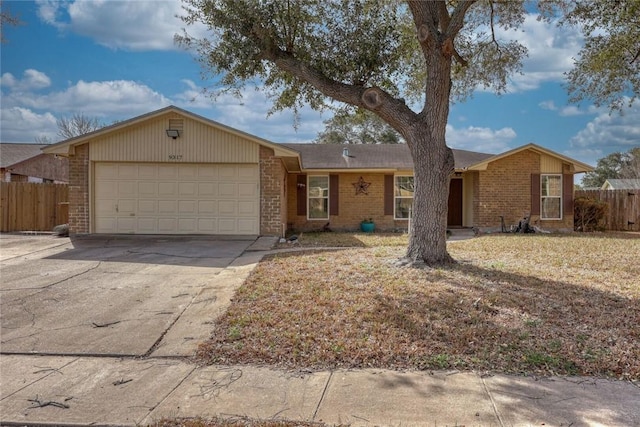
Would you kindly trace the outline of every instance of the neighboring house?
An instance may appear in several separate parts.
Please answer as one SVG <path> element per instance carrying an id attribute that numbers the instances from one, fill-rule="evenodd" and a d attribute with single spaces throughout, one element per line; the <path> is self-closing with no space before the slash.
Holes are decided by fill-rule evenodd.
<path id="1" fill-rule="evenodd" d="M 601 188 L 603 190 L 640 190 L 640 179 L 609 179 L 604 182 Z"/>
<path id="2" fill-rule="evenodd" d="M 41 149 L 48 145 L 22 143 L 0 143 L 0 180 L 4 182 L 33 182 L 40 183 L 44 182 L 57 183 L 66 183 L 68 180 L 68 159 L 64 157 L 43 153 Z"/>
<path id="3" fill-rule="evenodd" d="M 72 233 L 205 234 L 256 235 L 280 235 L 284 229 L 320 230 L 329 222 L 331 229 L 356 229 L 363 218 L 373 218 L 378 229 L 407 229 L 413 194 L 412 162 L 406 145 L 356 145 L 276 144 L 172 106 L 46 147 L 45 152 L 70 157 L 70 228 Z M 515 224 L 525 215 L 531 214 L 532 220 L 547 229 L 573 229 L 573 174 L 593 170 L 590 166 L 532 144 L 498 155 L 454 150 L 456 164 L 450 189 L 449 226 L 499 228 L 501 215 L 507 224 Z"/>

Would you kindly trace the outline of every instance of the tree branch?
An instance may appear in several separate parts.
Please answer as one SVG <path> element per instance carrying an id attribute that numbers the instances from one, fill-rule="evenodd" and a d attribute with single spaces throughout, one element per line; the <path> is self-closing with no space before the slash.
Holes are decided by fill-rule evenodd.
<path id="1" fill-rule="evenodd" d="M 464 25 L 464 20 L 467 13 L 470 8 L 477 0 L 468 0 L 464 1 L 459 2 L 451 15 L 451 17 L 445 28 L 444 26 L 445 39 L 449 38 L 454 39 L 458 34 Z M 492 7 L 492 13 L 493 11 L 493 6 L 491 3 Z"/>

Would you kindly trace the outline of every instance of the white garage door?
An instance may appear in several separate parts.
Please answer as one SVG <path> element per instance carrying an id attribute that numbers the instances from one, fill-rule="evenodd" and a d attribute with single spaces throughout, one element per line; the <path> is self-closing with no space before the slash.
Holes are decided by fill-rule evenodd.
<path id="1" fill-rule="evenodd" d="M 108 163 L 95 163 L 95 216 L 95 233 L 173 234 L 259 234 L 259 165 L 247 164 L 235 165 L 217 164 Z"/>

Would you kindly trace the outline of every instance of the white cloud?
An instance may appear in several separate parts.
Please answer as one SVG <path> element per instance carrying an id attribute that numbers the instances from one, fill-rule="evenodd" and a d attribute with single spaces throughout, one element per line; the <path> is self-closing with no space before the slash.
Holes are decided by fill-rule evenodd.
<path id="1" fill-rule="evenodd" d="M 629 108 L 624 110 L 623 115 L 616 112 L 610 114 L 608 110 L 598 109 L 599 114 L 580 131 L 569 140 L 571 148 L 566 154 L 593 164 L 605 154 L 614 151 L 625 151 L 640 144 L 640 102 L 637 102 Z M 595 106 L 592 111 L 596 111 Z"/>
<path id="2" fill-rule="evenodd" d="M 552 111 L 556 111 L 558 108 L 555 104 L 553 100 L 547 100 L 549 101 L 544 101 L 539 103 L 538 106 L 543 109 Z"/>
<path id="3" fill-rule="evenodd" d="M 469 126 L 468 128 L 456 129 L 451 125 L 447 125 L 446 130 L 446 136 L 447 144 L 453 148 L 490 153 L 498 153 L 506 151 L 510 148 L 509 144 L 516 138 L 517 134 L 513 129 L 508 127 L 497 130 L 493 130 L 489 128 Z"/>
<path id="4" fill-rule="evenodd" d="M 288 110 L 273 113 L 268 117 L 268 112 L 273 104 L 262 91 L 247 88 L 242 93 L 241 100 L 229 94 L 222 95 L 211 101 L 214 119 L 224 124 L 250 133 L 274 142 L 310 142 L 316 138 L 318 132 L 324 130 L 323 120 L 333 115 L 329 112 L 325 113 L 324 117 L 318 112 L 306 106 L 299 111 L 298 129 L 294 129 L 294 113 Z"/>
<path id="5" fill-rule="evenodd" d="M 170 50 L 177 49 L 173 40 L 174 35 L 181 32 L 184 25 L 178 16 L 184 13 L 180 1 L 108 1 L 104 0 L 82 1 L 69 1 L 61 2 L 46 0 L 38 0 L 38 14 L 41 20 L 63 31 L 69 31 L 92 38 L 97 43 L 112 49 L 122 49 L 135 51 L 154 50 Z M 204 34 L 205 28 L 201 25 L 190 26 L 190 31 L 196 34 Z"/>
<path id="6" fill-rule="evenodd" d="M 55 141 L 57 131 L 56 118 L 50 113 L 39 114 L 28 109 L 17 107 L 11 108 L 2 108 L 0 111 L 0 140 L 3 142 L 35 142 L 36 137 L 46 137 Z"/>
<path id="7" fill-rule="evenodd" d="M 569 106 L 565 106 L 560 110 L 559 115 L 565 117 L 585 115 L 601 113 L 604 109 L 599 109 L 593 105 L 591 105 L 585 110 L 581 109 L 576 106 L 573 105 Z"/>
<path id="8" fill-rule="evenodd" d="M 4 73 L 0 79 L 0 85 L 7 87 L 12 91 L 35 90 L 45 88 L 51 86 L 51 80 L 45 73 L 32 69 L 28 69 L 24 71 L 22 79 L 17 79 L 10 73 Z"/>
<path id="9" fill-rule="evenodd" d="M 573 61 L 583 44 L 583 38 L 578 29 L 569 26 L 557 27 L 555 22 L 547 22 L 537 19 L 538 14 L 528 14 L 521 28 L 516 30 L 498 30 L 497 35 L 504 40 L 517 40 L 528 49 L 528 57 L 523 60 L 523 75 L 513 75 L 508 86 L 508 92 L 519 92 L 538 89 L 544 82 L 559 82 L 564 80 L 564 73 L 570 70 L 573 66 Z"/>
<path id="10" fill-rule="evenodd" d="M 25 107 L 37 110 L 53 110 L 59 113 L 75 113 L 80 112 L 94 116 L 117 116 L 124 115 L 129 116 L 132 112 L 141 113 L 150 111 L 171 104 L 170 100 L 145 85 L 130 81 L 123 80 L 94 82 L 86 82 L 82 80 L 62 91 L 52 92 L 45 94 L 40 94 L 32 92 L 22 93 L 13 93 L 3 96 L 3 104 L 13 106 Z"/>

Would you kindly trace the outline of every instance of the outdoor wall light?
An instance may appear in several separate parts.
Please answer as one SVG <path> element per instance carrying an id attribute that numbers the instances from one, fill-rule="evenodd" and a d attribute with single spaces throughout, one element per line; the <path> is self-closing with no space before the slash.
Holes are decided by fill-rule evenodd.
<path id="1" fill-rule="evenodd" d="M 180 136 L 180 131 L 176 129 L 167 129 L 166 132 L 167 136 L 173 138 L 174 140 Z"/>

